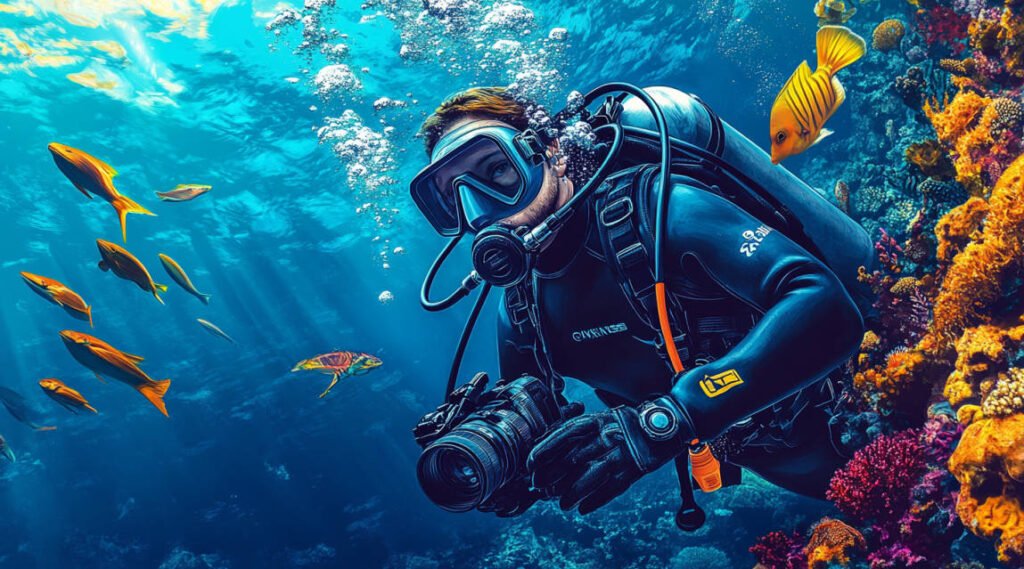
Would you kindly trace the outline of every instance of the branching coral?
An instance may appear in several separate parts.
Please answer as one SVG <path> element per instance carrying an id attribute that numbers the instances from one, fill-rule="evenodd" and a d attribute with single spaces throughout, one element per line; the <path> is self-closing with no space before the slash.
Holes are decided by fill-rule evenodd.
<path id="1" fill-rule="evenodd" d="M 971 424 L 964 433 L 949 463 L 950 470 L 961 484 L 957 512 L 965 525 L 980 536 L 996 539 L 1000 561 L 1017 566 L 1024 564 L 1024 471 L 1024 413 L 1004 418 L 986 418 Z"/>
<path id="2" fill-rule="evenodd" d="M 760 538 L 749 550 L 756 557 L 759 565 L 766 569 L 804 569 L 808 566 L 806 556 L 803 552 L 802 540 L 799 534 L 795 533 L 791 535 L 781 532 L 772 532 Z"/>
<path id="3" fill-rule="evenodd" d="M 923 448 L 915 431 L 904 431 L 893 435 L 879 437 L 857 452 L 852 460 L 833 476 L 827 494 L 841 512 L 858 522 L 875 522 L 885 525 L 894 525 L 910 504 L 910 490 L 926 469 Z"/>
<path id="4" fill-rule="evenodd" d="M 889 51 L 898 47 L 905 34 L 905 25 L 901 20 L 895 19 L 888 19 L 883 21 L 875 27 L 872 36 L 872 47 L 877 50 L 882 51 Z"/>

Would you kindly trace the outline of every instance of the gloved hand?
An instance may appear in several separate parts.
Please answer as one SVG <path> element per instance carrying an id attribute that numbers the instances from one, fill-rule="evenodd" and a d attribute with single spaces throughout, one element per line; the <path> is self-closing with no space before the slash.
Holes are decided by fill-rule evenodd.
<path id="1" fill-rule="evenodd" d="M 549 496 L 559 496 L 562 510 L 569 510 L 578 506 L 580 514 L 587 514 L 603 506 L 622 493 L 645 474 L 658 468 L 686 450 L 695 430 L 685 412 L 669 395 L 644 404 L 637 408 L 619 407 L 603 412 L 584 415 L 566 422 L 540 442 L 532 451 L 527 462 L 527 469 L 532 475 L 533 487 Z"/>
<path id="2" fill-rule="evenodd" d="M 476 508 L 481 512 L 493 513 L 498 517 L 514 517 L 522 514 L 538 501 L 545 497 L 544 493 L 532 487 L 530 477 L 526 475 L 510 483 L 494 492 L 491 497 Z M 571 420 L 583 414 L 584 407 L 581 403 L 571 402 L 561 407 L 561 414 L 562 420 Z"/>

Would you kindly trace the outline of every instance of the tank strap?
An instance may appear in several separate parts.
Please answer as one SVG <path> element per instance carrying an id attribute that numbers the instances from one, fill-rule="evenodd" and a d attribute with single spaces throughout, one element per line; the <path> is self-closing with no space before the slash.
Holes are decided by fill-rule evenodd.
<path id="1" fill-rule="evenodd" d="M 705 149 L 721 158 L 725 148 L 725 131 L 723 122 L 717 113 L 705 102 L 698 95 L 690 93 L 690 96 L 704 108 L 708 116 L 710 124 L 710 137 Z"/>

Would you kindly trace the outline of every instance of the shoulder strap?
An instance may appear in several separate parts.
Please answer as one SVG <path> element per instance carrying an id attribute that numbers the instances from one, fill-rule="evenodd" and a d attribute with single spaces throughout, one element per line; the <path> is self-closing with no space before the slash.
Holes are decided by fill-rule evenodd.
<path id="1" fill-rule="evenodd" d="M 556 393 L 560 393 L 564 387 L 564 379 L 556 372 L 550 359 L 550 353 L 547 349 L 541 327 L 537 304 L 534 298 L 533 288 L 530 279 L 526 279 L 521 283 L 506 290 L 505 302 L 511 323 L 516 332 L 530 339 L 533 355 L 538 367 Z"/>
<path id="2" fill-rule="evenodd" d="M 605 255 L 617 278 L 625 296 L 639 317 L 656 335 L 656 349 L 668 366 L 669 361 L 658 323 L 658 317 L 651 257 L 653 249 L 653 236 L 650 225 L 646 221 L 647 204 L 643 192 L 636 193 L 636 188 L 644 188 L 658 169 L 650 164 L 627 169 L 608 181 L 595 203 L 596 211 L 597 229 Z M 689 362 L 691 352 L 689 336 L 686 329 L 677 325 L 681 318 L 685 324 L 685 311 L 676 298 L 670 296 L 673 331 L 681 331 L 675 338 L 682 361 Z"/>

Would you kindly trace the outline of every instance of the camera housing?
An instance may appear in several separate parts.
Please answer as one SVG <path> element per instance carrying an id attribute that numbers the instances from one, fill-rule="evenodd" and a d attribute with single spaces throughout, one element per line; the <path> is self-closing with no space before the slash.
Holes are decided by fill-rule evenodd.
<path id="1" fill-rule="evenodd" d="M 554 392 L 548 383 L 535 377 L 525 376 L 499 384 L 492 390 L 486 392 L 487 376 L 481 373 L 449 396 L 449 401 L 436 411 L 425 416 L 413 433 L 424 448 L 417 465 L 417 474 L 421 487 L 428 498 L 442 509 L 453 512 L 464 512 L 476 508 L 501 488 L 525 475 L 525 460 L 536 443 L 562 420 L 561 410 Z"/>

